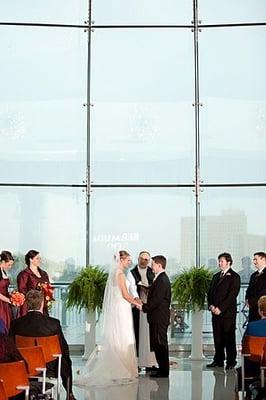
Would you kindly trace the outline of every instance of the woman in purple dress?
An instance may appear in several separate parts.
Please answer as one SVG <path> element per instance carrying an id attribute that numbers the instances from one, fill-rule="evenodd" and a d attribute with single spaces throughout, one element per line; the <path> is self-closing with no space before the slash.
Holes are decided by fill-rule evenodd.
<path id="1" fill-rule="evenodd" d="M 48 275 L 45 271 L 40 268 L 41 262 L 41 258 L 39 252 L 35 250 L 29 250 L 25 256 L 25 262 L 27 266 L 24 270 L 19 273 L 17 277 L 17 281 L 18 291 L 23 293 L 26 296 L 27 292 L 33 289 L 36 290 L 40 289 L 40 284 L 45 283 L 50 283 Z M 27 312 L 27 307 L 26 302 L 21 306 L 20 312 L 20 316 L 24 316 Z M 47 307 L 44 308 L 44 313 L 48 315 Z"/>
<path id="2" fill-rule="evenodd" d="M 12 313 L 11 302 L 9 296 L 8 289 L 10 282 L 6 271 L 13 265 L 14 259 L 10 251 L 2 251 L 0 255 L 0 317 L 5 325 L 7 330 L 9 330 L 10 324 L 12 317 Z"/>

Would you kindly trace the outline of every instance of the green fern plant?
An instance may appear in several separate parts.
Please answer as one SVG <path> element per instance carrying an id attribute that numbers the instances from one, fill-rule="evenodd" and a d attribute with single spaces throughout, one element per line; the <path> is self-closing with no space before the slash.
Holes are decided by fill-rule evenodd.
<path id="1" fill-rule="evenodd" d="M 184 269 L 174 280 L 172 284 L 172 290 L 173 300 L 178 302 L 179 306 L 185 308 L 190 311 L 204 310 L 205 306 L 205 300 L 210 284 L 213 274 L 213 272 L 206 267 L 202 266 L 196 267 L 194 266 L 188 269 Z"/>
<path id="2" fill-rule="evenodd" d="M 80 272 L 69 286 L 66 296 L 66 307 L 68 308 L 77 307 L 80 311 L 83 307 L 89 311 L 93 311 L 101 312 L 105 288 L 108 275 L 104 270 L 97 266 L 89 266 L 82 268 Z"/>

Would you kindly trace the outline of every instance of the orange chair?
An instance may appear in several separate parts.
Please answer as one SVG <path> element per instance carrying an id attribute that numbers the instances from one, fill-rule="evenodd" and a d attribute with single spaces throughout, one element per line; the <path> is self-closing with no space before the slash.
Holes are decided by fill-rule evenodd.
<path id="1" fill-rule="evenodd" d="M 62 355 L 60 343 L 57 335 L 52 335 L 54 336 L 40 337 L 36 337 L 36 341 L 38 346 L 42 346 L 45 360 L 46 364 L 47 363 L 56 359 L 58 359 L 57 383 L 57 399 L 59 399 L 60 388 L 61 378 L 61 361 Z"/>
<path id="2" fill-rule="evenodd" d="M 3 382 L 7 397 L 11 397 L 19 394 L 25 391 L 25 399 L 28 400 L 29 398 L 29 382 L 25 364 L 24 361 L 15 361 L 17 362 L 0 363 L 0 378 Z"/>
<path id="3" fill-rule="evenodd" d="M 245 392 L 245 380 L 250 380 L 250 381 L 254 380 L 258 378 L 257 376 L 245 376 L 245 363 L 244 359 L 247 358 L 256 363 L 262 367 L 265 365 L 266 357 L 266 337 L 259 337 L 248 335 L 246 335 L 243 340 L 241 360 L 241 378 L 242 394 L 242 398 L 244 398 Z M 264 386 L 264 369 L 266 368 L 261 368 L 261 382 Z"/>
<path id="4" fill-rule="evenodd" d="M 0 400 L 8 400 L 8 399 L 5 389 L 3 382 L 3 380 L 0 380 Z"/>
<path id="5" fill-rule="evenodd" d="M 21 348 L 24 347 L 31 347 L 36 346 L 36 341 L 35 337 L 31 337 L 18 335 L 15 335 L 15 340 L 16 346 Z"/>
<path id="6" fill-rule="evenodd" d="M 29 378 L 35 377 L 39 376 L 40 372 L 42 373 L 42 393 L 44 394 L 46 390 L 46 383 L 45 385 L 46 377 L 46 364 L 44 356 L 42 347 L 40 346 L 35 346 L 31 347 L 26 347 L 18 348 L 19 351 L 25 360 L 27 364 L 28 374 Z"/>

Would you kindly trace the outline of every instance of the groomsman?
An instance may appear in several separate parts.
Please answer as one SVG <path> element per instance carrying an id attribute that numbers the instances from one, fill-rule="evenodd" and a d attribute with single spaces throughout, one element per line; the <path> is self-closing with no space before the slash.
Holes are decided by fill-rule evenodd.
<path id="1" fill-rule="evenodd" d="M 258 301 L 261 296 L 266 295 L 266 254 L 263 252 L 255 252 L 253 260 L 254 266 L 258 270 L 251 275 L 245 298 L 246 300 L 246 304 L 249 308 L 249 321 L 259 320 L 260 316 L 258 312 Z"/>
<path id="2" fill-rule="evenodd" d="M 231 267 L 233 261 L 231 255 L 228 253 L 223 253 L 218 256 L 218 263 L 220 271 L 214 275 L 207 296 L 209 309 L 212 314 L 212 322 L 214 342 L 215 352 L 213 362 L 207 365 L 208 368 L 219 367 L 224 367 L 225 351 L 226 349 L 226 357 L 227 361 L 226 365 L 226 369 L 233 369 L 236 364 L 236 354 L 237 356 L 235 335 L 236 325 L 237 303 L 237 298 L 240 288 L 240 277 Z"/>
<path id="3" fill-rule="evenodd" d="M 155 377 L 169 377 L 169 354 L 167 336 L 167 330 L 170 320 L 171 287 L 169 279 L 165 272 L 166 264 L 166 258 L 160 254 L 156 256 L 152 257 L 153 262 L 152 267 L 155 276 L 153 284 L 148 293 L 147 304 L 143 304 L 142 309 L 144 313 L 147 313 L 147 317 L 150 328 L 150 340 L 151 350 L 155 352 L 156 359 L 159 366 L 158 370 L 151 373 L 150 376 Z"/>

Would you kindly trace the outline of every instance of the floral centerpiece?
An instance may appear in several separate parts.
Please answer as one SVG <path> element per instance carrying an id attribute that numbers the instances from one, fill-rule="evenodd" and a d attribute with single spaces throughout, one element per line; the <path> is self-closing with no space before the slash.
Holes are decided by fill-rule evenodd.
<path id="1" fill-rule="evenodd" d="M 43 291 L 42 292 L 44 296 L 45 304 L 49 310 L 52 306 L 52 303 L 55 301 L 54 296 L 54 289 L 52 285 L 48 282 L 39 282 L 37 286 L 37 289 L 41 291 Z"/>

